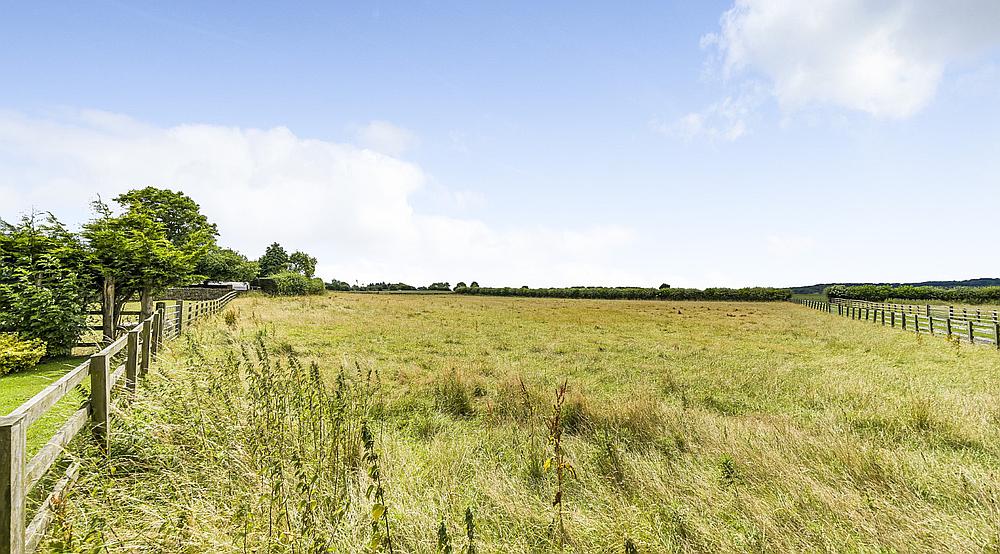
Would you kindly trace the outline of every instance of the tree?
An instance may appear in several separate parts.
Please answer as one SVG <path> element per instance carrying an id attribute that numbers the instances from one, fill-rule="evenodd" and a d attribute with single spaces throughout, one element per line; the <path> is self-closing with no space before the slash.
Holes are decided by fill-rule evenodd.
<path id="1" fill-rule="evenodd" d="M 459 289 L 463 289 L 467 288 L 467 286 L 465 282 L 461 282 L 461 281 L 455 285 L 455 289 L 457 290 Z"/>
<path id="2" fill-rule="evenodd" d="M 659 288 L 660 290 L 669 289 L 671 288 L 669 284 L 663 283 L 659 286 Z"/>
<path id="3" fill-rule="evenodd" d="M 437 282 L 431 284 L 428 288 L 428 290 L 441 291 L 450 291 L 451 289 L 449 282 Z"/>
<path id="4" fill-rule="evenodd" d="M 87 251 L 78 236 L 71 232 L 52 213 L 31 211 L 30 215 L 23 215 L 17 224 L 11 224 L 0 220 L 0 266 L 23 268 L 31 272 L 39 284 L 43 279 L 44 269 L 50 269 L 54 263 L 61 268 L 76 273 L 81 279 L 81 285 L 85 285 L 84 278 L 89 277 L 93 280 L 97 276 L 89 267 Z"/>
<path id="5" fill-rule="evenodd" d="M 202 256 L 198 260 L 194 271 L 206 280 L 217 281 L 236 281 L 243 282 L 253 280 L 259 274 L 259 266 L 257 262 L 251 261 L 235 250 L 213 246 Z"/>
<path id="6" fill-rule="evenodd" d="M 317 262 L 317 258 L 311 256 L 301 251 L 296 251 L 289 256 L 289 263 L 291 271 L 300 273 L 310 278 L 314 276 Z"/>
<path id="7" fill-rule="evenodd" d="M 115 201 L 128 211 L 139 209 L 146 211 L 154 221 L 162 224 L 166 239 L 179 248 L 190 248 L 189 244 L 193 242 L 195 247 L 214 242 L 219 233 L 216 225 L 209 222 L 206 216 L 201 213 L 199 205 L 184 193 L 152 187 L 147 187 L 127 192 L 116 197 Z"/>
<path id="8" fill-rule="evenodd" d="M 259 268 L 258 276 L 265 277 L 287 271 L 289 266 L 289 256 L 282 246 L 274 241 L 266 250 L 264 254 L 258 262 Z"/>
<path id="9" fill-rule="evenodd" d="M 165 238 L 175 247 L 196 261 L 211 248 L 215 246 L 215 239 L 218 234 L 217 226 L 209 222 L 206 216 L 201 213 L 199 205 L 184 193 L 152 187 L 147 187 L 140 189 L 132 190 L 116 197 L 115 201 L 128 212 L 143 212 L 156 223 L 161 225 Z M 153 284 L 149 284 L 140 290 L 141 317 L 146 319 L 152 312 L 152 302 Z"/>
<path id="10" fill-rule="evenodd" d="M 116 216 L 107 205 L 98 199 L 92 204 L 97 216 L 84 226 L 83 233 L 96 267 L 100 273 L 102 281 L 102 324 L 105 340 L 112 340 L 119 323 L 123 305 L 137 294 L 141 294 L 143 304 L 151 303 L 152 292 L 182 283 L 191 278 L 197 257 L 204 253 L 202 249 L 191 250 L 179 248 L 167 239 L 164 224 L 154 220 L 150 213 L 138 206 Z"/>
<path id="11" fill-rule="evenodd" d="M 86 251 L 81 241 L 50 213 L 31 212 L 14 225 L 0 221 L 0 332 L 14 332 L 31 339 L 40 339 L 45 343 L 49 355 L 66 355 L 77 343 L 80 335 L 85 328 L 87 307 L 95 292 L 94 286 L 96 274 L 91 270 Z"/>
<path id="12" fill-rule="evenodd" d="M 346 282 L 335 279 L 331 279 L 331 280 L 326 286 L 327 290 L 342 291 L 348 291 L 352 290 L 350 284 Z"/>
<path id="13" fill-rule="evenodd" d="M 469 286 L 469 288 L 479 288 L 480 286 L 477 281 L 472 281 Z"/>

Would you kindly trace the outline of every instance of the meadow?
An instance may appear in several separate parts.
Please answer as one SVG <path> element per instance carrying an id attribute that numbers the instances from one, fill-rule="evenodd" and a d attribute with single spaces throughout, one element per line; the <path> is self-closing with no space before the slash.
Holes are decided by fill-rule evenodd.
<path id="1" fill-rule="evenodd" d="M 400 552 L 499 552 L 996 551 L 1000 545 L 1000 355 L 995 351 L 849 320 L 788 303 L 620 301 L 337 293 L 316 297 L 246 297 L 166 347 L 160 362 L 128 410 L 119 413 L 109 457 L 92 456 L 86 440 L 76 450 L 86 464 L 83 476 L 59 512 L 45 549 L 78 551 L 99 543 L 110 551 L 358 551 L 361 545 Z"/>

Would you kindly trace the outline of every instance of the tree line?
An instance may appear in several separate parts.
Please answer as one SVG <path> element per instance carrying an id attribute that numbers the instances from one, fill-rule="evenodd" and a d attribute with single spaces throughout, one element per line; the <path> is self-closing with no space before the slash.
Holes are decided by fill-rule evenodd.
<path id="1" fill-rule="evenodd" d="M 911 300 L 928 300 L 975 304 L 1000 303 L 1000 286 L 968 287 L 969 286 L 955 287 L 922 286 L 902 285 L 897 286 L 889 285 L 859 285 L 855 286 L 833 285 L 823 290 L 829 299 L 837 298 L 881 302 L 892 299 Z"/>
<path id="2" fill-rule="evenodd" d="M 372 292 L 387 291 L 452 291 L 451 285 L 447 282 L 436 282 L 426 286 L 415 286 L 404 283 L 378 282 L 366 284 L 356 284 L 352 285 L 346 282 L 333 279 L 325 285 L 327 290 L 338 291 Z"/>
<path id="3" fill-rule="evenodd" d="M 0 219 L 0 332 L 8 335 L 3 343 L 11 343 L 11 334 L 28 344 L 43 343 L 47 356 L 68 354 L 87 327 L 87 313 L 96 302 L 101 306 L 104 340 L 112 340 L 121 328 L 122 313 L 128 302 L 138 301 L 143 319 L 152 313 L 154 298 L 168 288 L 210 281 L 248 281 L 287 273 L 318 284 L 322 292 L 322 281 L 314 277 L 317 259 L 303 252 L 286 253 L 277 243 L 271 245 L 260 260 L 250 260 L 247 256 L 217 243 L 218 227 L 202 214 L 197 203 L 182 193 L 148 186 L 121 194 L 108 203 L 101 199 L 92 202 L 92 217 L 75 233 L 50 212 L 32 211 L 11 224 Z"/>
<path id="4" fill-rule="evenodd" d="M 477 286 L 456 287 L 454 292 L 461 294 L 491 296 L 513 296 L 592 299 L 661 300 L 742 301 L 751 302 L 769 302 L 790 300 L 792 291 L 786 289 L 763 287 L 735 288 L 708 288 L 704 289 L 682 288 L 672 288 L 664 284 L 659 288 L 631 287 L 594 287 L 588 286 L 557 288 L 501 287 L 481 287 L 473 283 Z"/>

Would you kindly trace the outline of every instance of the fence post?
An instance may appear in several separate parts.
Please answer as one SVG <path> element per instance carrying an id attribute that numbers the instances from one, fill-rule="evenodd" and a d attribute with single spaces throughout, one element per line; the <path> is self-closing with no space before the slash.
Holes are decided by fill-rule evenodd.
<path id="1" fill-rule="evenodd" d="M 994 339 L 995 347 L 1000 351 L 1000 322 L 994 321 Z"/>
<path id="2" fill-rule="evenodd" d="M 901 321 L 902 329 L 906 331 L 907 325 L 907 315 L 905 311 L 901 312 Z"/>
<path id="3" fill-rule="evenodd" d="M 138 345 L 141 328 L 138 326 L 128 332 L 127 337 L 127 354 L 125 368 L 126 366 L 126 381 L 125 385 L 129 395 L 134 396 L 136 388 L 138 372 L 138 367 L 140 362 Z"/>
<path id="4" fill-rule="evenodd" d="M 109 357 L 105 354 L 96 354 L 90 357 L 90 376 L 91 392 L 90 396 L 91 414 L 93 422 L 93 431 L 94 437 L 102 451 L 108 453 L 109 447 L 110 413 L 109 415 L 110 392 Z"/>
<path id="5" fill-rule="evenodd" d="M 183 322 L 184 306 L 184 300 L 177 300 L 177 317 L 176 328 L 178 336 L 183 332 L 184 328 Z"/>
<path id="6" fill-rule="evenodd" d="M 890 312 L 890 325 L 893 329 L 895 326 L 895 312 L 894 310 Z"/>
<path id="7" fill-rule="evenodd" d="M 22 416 L 15 419 L 0 418 L 0 554 L 22 554 L 25 548 L 26 502 L 24 474 L 26 451 L 26 427 Z"/>
<path id="8" fill-rule="evenodd" d="M 157 307 L 156 332 L 156 352 L 158 353 L 164 341 L 165 313 L 165 304 Z"/>
<path id="9" fill-rule="evenodd" d="M 970 344 L 975 344 L 975 339 L 973 323 L 971 320 L 967 320 L 966 322 L 968 326 L 968 336 Z"/>
<path id="10" fill-rule="evenodd" d="M 152 329 L 152 323 L 150 318 L 148 318 L 142 322 L 142 331 L 141 364 L 140 375 L 144 377 L 147 373 L 150 365 Z"/>

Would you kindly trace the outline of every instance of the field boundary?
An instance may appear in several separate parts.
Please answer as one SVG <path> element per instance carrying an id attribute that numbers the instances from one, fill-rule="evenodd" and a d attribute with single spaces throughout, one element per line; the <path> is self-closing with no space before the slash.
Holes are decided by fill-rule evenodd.
<path id="1" fill-rule="evenodd" d="M 31 520 L 27 521 L 27 497 L 60 458 L 66 447 L 88 424 L 102 452 L 108 453 L 112 407 L 133 397 L 140 379 L 147 374 L 151 362 L 155 360 L 164 341 L 177 337 L 190 325 L 202 318 L 219 312 L 239 293 L 231 292 L 216 300 L 179 302 L 168 309 L 165 302 L 157 302 L 155 313 L 134 325 L 125 333 L 7 415 L 0 418 L 0 554 L 29 554 L 37 548 L 53 518 L 53 509 L 79 474 L 79 462 L 71 464 L 63 477 L 58 480 Z M 89 375 L 91 382 L 89 397 L 34 456 L 27 458 L 27 428 L 68 394 L 82 385 Z"/>
<path id="2" fill-rule="evenodd" d="M 857 320 L 867 321 L 920 334 L 924 333 L 972 344 L 985 344 L 1000 349 L 1000 319 L 996 310 L 985 312 L 980 310 L 970 311 L 966 308 L 958 310 L 953 306 L 946 306 L 880 303 L 856 300 L 834 299 L 828 302 L 809 299 L 793 299 L 792 302 L 823 311 Z"/>

